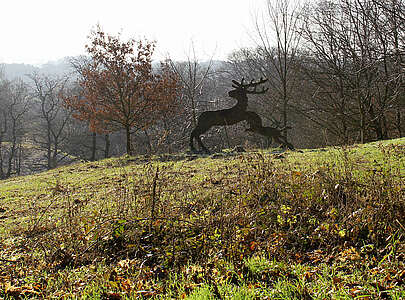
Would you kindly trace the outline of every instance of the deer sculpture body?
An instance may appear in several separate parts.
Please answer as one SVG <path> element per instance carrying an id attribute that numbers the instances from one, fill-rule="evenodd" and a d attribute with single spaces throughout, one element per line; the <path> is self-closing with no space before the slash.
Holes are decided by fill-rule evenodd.
<path id="1" fill-rule="evenodd" d="M 245 120 L 250 125 L 250 129 L 262 127 L 262 119 L 254 112 L 246 111 L 248 104 L 248 94 L 264 94 L 269 88 L 263 88 L 258 91 L 256 87 L 268 81 L 265 79 L 261 79 L 255 83 L 253 80 L 249 83 L 245 84 L 243 78 L 240 83 L 232 79 L 233 86 L 234 89 L 228 92 L 229 96 L 237 100 L 237 104 L 228 109 L 213 111 L 207 111 L 202 113 L 197 120 L 197 124 L 190 136 L 190 141 L 189 145 L 192 152 L 197 152 L 194 146 L 194 139 L 196 139 L 199 146 L 204 153 L 209 153 L 209 151 L 202 142 L 200 136 L 209 130 L 212 126 L 226 126 L 235 124 Z"/>

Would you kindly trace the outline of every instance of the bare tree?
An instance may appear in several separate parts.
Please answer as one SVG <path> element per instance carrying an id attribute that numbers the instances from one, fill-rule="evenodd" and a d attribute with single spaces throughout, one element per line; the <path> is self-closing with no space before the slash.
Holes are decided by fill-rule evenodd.
<path id="1" fill-rule="evenodd" d="M 79 80 L 83 80 L 84 79 L 83 74 L 91 65 L 91 60 L 89 57 L 83 56 L 79 56 L 77 57 L 73 57 L 69 58 L 69 62 L 75 72 L 72 74 L 78 76 Z M 97 133 L 95 132 L 91 132 L 91 141 L 90 156 L 89 160 L 91 161 L 95 161 L 96 159 L 97 145 Z M 76 83 L 76 87 L 80 90 L 80 86 L 79 83 Z M 107 141 L 109 141 L 109 138 L 106 138 L 106 145 L 105 149 L 108 146 Z M 79 95 L 81 91 L 78 91 L 78 95 Z M 108 153 L 105 155 L 107 156 L 110 154 Z M 107 132 L 106 136 L 109 135 Z"/>
<path id="2" fill-rule="evenodd" d="M 389 137 L 392 131 L 390 111 L 395 110 L 400 115 L 401 82 L 395 62 L 401 59 L 396 50 L 401 45 L 390 42 L 390 29 L 386 27 L 392 20 L 383 9 L 372 0 L 345 0 L 341 1 L 320 1 L 307 7 L 302 35 L 308 50 L 308 54 L 302 66 L 313 92 L 301 108 L 301 112 L 313 121 L 326 128 L 342 142 L 347 143 L 354 139 L 363 142 L 375 139 L 384 139 Z"/>
<path id="3" fill-rule="evenodd" d="M 0 85 L 0 177 L 1 179 L 5 178 L 5 173 L 3 168 L 4 158 L 4 143 L 6 139 L 6 134 L 8 133 L 9 129 L 8 130 L 9 124 L 9 119 L 7 111 L 8 101 L 8 90 L 9 82 L 5 81 L 6 80 L 1 80 Z"/>
<path id="4" fill-rule="evenodd" d="M 297 82 L 296 70 L 295 66 L 300 40 L 299 28 L 300 16 L 300 1 L 296 0 L 282 0 L 278 1 L 266 0 L 267 4 L 266 9 L 262 19 L 256 17 L 255 23 L 256 43 L 257 47 L 254 60 L 251 66 L 258 72 L 262 72 L 264 77 L 269 78 L 269 82 L 272 91 L 273 99 L 281 115 L 281 123 L 284 128 L 283 133 L 287 139 L 287 133 L 290 110 L 290 103 L 292 99 L 292 94 Z"/>
<path id="5" fill-rule="evenodd" d="M 25 131 L 24 120 L 29 108 L 29 99 L 27 87 L 22 81 L 17 80 L 13 82 L 3 81 L 0 87 L 0 103 L 1 107 L 0 122 L 0 178 L 8 178 L 14 173 L 19 174 L 21 169 L 21 153 L 23 138 Z"/>
<path id="6" fill-rule="evenodd" d="M 197 57 L 195 50 L 194 44 L 192 42 L 191 52 L 186 61 L 180 62 L 175 62 L 170 59 L 169 61 L 172 71 L 178 76 L 180 83 L 182 87 L 182 96 L 186 98 L 191 112 L 191 124 L 194 128 L 196 126 L 197 118 L 197 99 L 201 96 L 203 88 L 204 83 L 208 80 L 211 74 L 213 61 L 211 57 L 208 61 L 204 63 L 200 61 Z"/>
<path id="7" fill-rule="evenodd" d="M 385 90 L 382 93 L 382 97 L 376 97 L 379 105 L 386 108 L 386 116 L 396 129 L 400 137 L 404 135 L 402 119 L 405 109 L 405 79 L 405 66 L 404 61 L 405 57 L 405 1 L 401 0 L 391 0 L 387 1 L 377 0 L 372 0 L 373 14 L 368 12 L 367 16 L 372 24 L 377 38 L 379 47 L 377 48 L 379 52 L 380 61 L 382 65 L 382 70 Z M 365 7 L 361 4 L 361 8 Z"/>
<path id="8" fill-rule="evenodd" d="M 33 74 L 29 76 L 33 83 L 33 95 L 35 102 L 35 108 L 36 116 L 39 122 L 38 126 L 34 128 L 35 132 L 33 139 L 40 149 L 45 150 L 46 161 L 46 168 L 51 169 L 57 166 L 60 161 L 65 158 L 64 154 L 60 155 L 63 144 L 67 137 L 65 130 L 70 120 L 71 122 L 71 112 L 63 106 L 63 97 L 65 97 L 68 92 L 67 86 L 68 80 L 67 78 L 53 78 L 43 75 Z"/>

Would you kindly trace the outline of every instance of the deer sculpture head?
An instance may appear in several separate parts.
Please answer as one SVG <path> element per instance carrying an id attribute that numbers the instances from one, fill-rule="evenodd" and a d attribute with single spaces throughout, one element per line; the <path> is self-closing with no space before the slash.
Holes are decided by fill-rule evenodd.
<path id="1" fill-rule="evenodd" d="M 245 84 L 244 82 L 244 78 L 243 77 L 240 83 L 235 80 L 232 80 L 232 86 L 234 89 L 228 92 L 229 96 L 238 100 L 243 99 L 247 100 L 247 94 L 263 94 L 267 92 L 269 88 L 266 88 L 262 87 L 262 89 L 257 91 L 257 87 L 262 84 L 266 82 L 267 82 L 268 79 L 264 79 L 262 78 L 258 81 L 254 82 L 254 80 L 251 80 L 250 83 Z M 249 88 L 254 88 L 250 90 L 249 89 Z"/>

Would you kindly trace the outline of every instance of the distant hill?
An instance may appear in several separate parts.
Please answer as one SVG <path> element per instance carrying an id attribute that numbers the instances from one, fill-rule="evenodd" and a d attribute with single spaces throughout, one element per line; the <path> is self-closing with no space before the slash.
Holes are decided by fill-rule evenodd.
<path id="1" fill-rule="evenodd" d="M 28 64 L 0 64 L 0 70 L 2 70 L 6 79 L 11 80 L 15 79 L 20 78 L 25 81 L 29 81 L 27 75 L 31 74 L 35 72 L 41 73 L 47 75 L 64 75 L 70 73 L 74 71 L 71 66 L 69 62 L 69 57 L 66 57 L 56 61 L 51 61 L 41 65 L 36 66 Z M 223 66 L 224 62 L 215 60 L 212 63 L 212 70 L 218 70 Z M 152 64 L 155 66 L 159 66 L 161 62 L 156 61 Z M 208 66 L 209 62 L 202 62 L 203 67 Z"/>
<path id="2" fill-rule="evenodd" d="M 6 79 L 12 80 L 18 78 L 19 78 L 26 79 L 24 78 L 27 74 L 31 74 L 34 72 L 39 71 L 39 68 L 31 65 L 23 64 L 2 64 L 2 70 Z"/>
<path id="3" fill-rule="evenodd" d="M 57 61 L 53 61 L 42 65 L 36 66 L 28 64 L 0 64 L 0 67 L 4 74 L 5 78 L 9 80 L 13 80 L 19 78 L 25 81 L 28 80 L 27 74 L 28 75 L 36 72 L 48 75 L 63 75 L 69 73 L 73 71 L 68 61 L 68 58 L 64 58 Z"/>

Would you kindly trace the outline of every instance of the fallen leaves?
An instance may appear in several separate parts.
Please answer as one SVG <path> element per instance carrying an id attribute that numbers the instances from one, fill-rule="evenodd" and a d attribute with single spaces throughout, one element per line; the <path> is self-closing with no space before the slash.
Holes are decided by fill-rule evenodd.
<path id="1" fill-rule="evenodd" d="M 4 289 L 5 293 L 8 297 L 21 298 L 39 296 L 41 295 L 41 286 L 39 285 L 33 285 L 35 286 L 29 285 L 25 285 L 20 287 L 14 286 L 10 282 L 6 282 L 4 285 Z"/>

